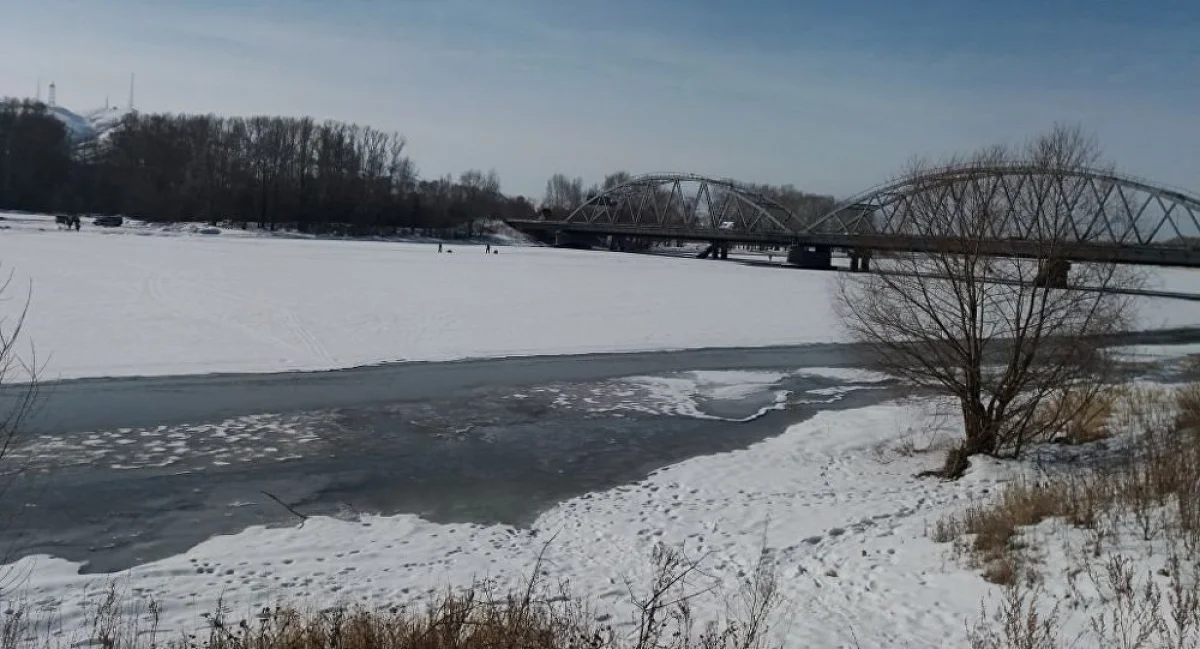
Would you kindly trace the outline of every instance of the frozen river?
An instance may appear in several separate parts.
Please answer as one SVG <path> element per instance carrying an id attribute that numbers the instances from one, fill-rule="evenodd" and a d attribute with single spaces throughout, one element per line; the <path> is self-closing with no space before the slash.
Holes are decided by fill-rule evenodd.
<path id="1" fill-rule="evenodd" d="M 557 501 L 639 480 L 658 468 L 695 456 L 742 448 L 823 410 L 867 405 L 885 398 L 884 383 L 848 381 L 837 369 L 851 363 L 844 347 L 821 345 L 807 347 L 509 359 L 393 365 L 325 373 L 83 380 L 53 385 L 7 464 L 31 463 L 9 502 L 29 503 L 0 534 L 0 539 L 15 555 L 48 554 L 86 563 L 89 571 L 111 571 L 169 556 L 217 534 L 234 533 L 250 525 L 296 523 L 296 516 L 261 492 L 269 492 L 305 515 L 353 516 L 358 513 L 414 513 L 430 521 L 525 524 Z"/>
<path id="2" fill-rule="evenodd" d="M 0 534 L 0 542 L 12 558 L 43 553 L 84 563 L 86 571 L 112 571 L 174 555 L 214 535 L 235 533 L 253 525 L 295 524 L 298 516 L 263 493 L 274 495 L 304 516 L 354 517 L 363 514 L 414 514 L 432 522 L 525 525 L 557 502 L 639 481 L 658 469 L 691 458 L 748 447 L 822 411 L 864 407 L 895 396 L 889 382 L 855 371 L 854 349 L 841 345 L 496 359 L 437 363 L 407 363 L 329 372 L 78 380 L 50 385 L 25 434 L 2 466 L 28 469 L 5 502 L 25 504 Z M 1200 331 L 1182 330 L 1130 337 L 1130 344 L 1195 343 Z"/>

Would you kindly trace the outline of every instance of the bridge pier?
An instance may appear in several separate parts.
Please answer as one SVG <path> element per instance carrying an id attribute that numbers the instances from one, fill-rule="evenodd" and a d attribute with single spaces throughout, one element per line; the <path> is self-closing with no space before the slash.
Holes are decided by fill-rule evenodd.
<path id="1" fill-rule="evenodd" d="M 1038 287 L 1055 288 L 1066 288 L 1069 273 L 1071 265 L 1069 261 L 1058 259 L 1053 260 L 1042 260 L 1039 264 L 1039 270 L 1033 284 Z"/>
<path id="2" fill-rule="evenodd" d="M 832 248 L 828 246 L 814 246 L 794 245 L 789 249 L 787 262 L 800 268 L 822 270 L 832 270 Z"/>
<path id="3" fill-rule="evenodd" d="M 870 260 L 871 254 L 869 250 L 850 250 L 849 255 L 851 272 L 870 272 Z"/>
<path id="4" fill-rule="evenodd" d="M 728 243 L 717 241 L 711 241 L 708 249 L 700 254 L 700 258 L 710 258 L 716 260 L 728 260 L 729 245 Z"/>

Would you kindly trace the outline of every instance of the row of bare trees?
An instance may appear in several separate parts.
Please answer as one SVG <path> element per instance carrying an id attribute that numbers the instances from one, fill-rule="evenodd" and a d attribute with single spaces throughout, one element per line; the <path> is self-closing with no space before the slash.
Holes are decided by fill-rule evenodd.
<path id="1" fill-rule="evenodd" d="M 59 198 L 62 187 L 69 177 L 71 166 L 71 152 L 65 128 L 62 123 L 48 115 L 44 106 L 30 101 L 0 101 L 0 208 L 35 211 L 54 205 Z"/>
<path id="2" fill-rule="evenodd" d="M 0 209 L 124 215 L 155 221 L 193 220 L 252 223 L 264 228 L 291 227 L 310 232 L 333 228 L 364 233 L 385 233 L 405 228 L 450 229 L 480 218 L 528 217 L 535 208 L 526 198 L 504 196 L 496 172 L 468 171 L 455 178 L 420 179 L 402 136 L 359 125 L 280 117 L 225 118 L 211 115 L 131 114 L 108 135 L 81 148 L 71 146 L 65 126 L 40 103 L 9 101 L 0 104 Z"/>

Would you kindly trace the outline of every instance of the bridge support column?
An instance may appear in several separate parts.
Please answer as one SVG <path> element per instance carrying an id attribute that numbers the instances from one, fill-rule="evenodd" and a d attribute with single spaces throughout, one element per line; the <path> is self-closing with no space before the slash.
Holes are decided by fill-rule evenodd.
<path id="1" fill-rule="evenodd" d="M 729 245 L 728 243 L 717 241 L 712 241 L 709 246 L 708 253 L 701 253 L 701 258 L 705 258 L 709 254 L 711 254 L 711 259 L 718 260 L 728 260 Z"/>
<path id="2" fill-rule="evenodd" d="M 851 272 L 869 272 L 870 268 L 870 250 L 850 250 L 849 255 Z"/>
<path id="3" fill-rule="evenodd" d="M 787 260 L 789 264 L 808 269 L 827 270 L 833 269 L 832 262 L 832 249 L 827 246 L 808 246 L 796 245 L 789 249 Z"/>
<path id="4" fill-rule="evenodd" d="M 1058 259 L 1054 260 L 1044 260 L 1040 262 L 1038 274 L 1035 278 L 1034 284 L 1038 287 L 1061 288 L 1066 288 L 1070 267 L 1070 262 L 1063 260 Z"/>

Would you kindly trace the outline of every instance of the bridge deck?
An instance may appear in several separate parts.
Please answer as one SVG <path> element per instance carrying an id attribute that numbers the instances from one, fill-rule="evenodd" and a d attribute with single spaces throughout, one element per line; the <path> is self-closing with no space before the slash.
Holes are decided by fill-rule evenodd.
<path id="1" fill-rule="evenodd" d="M 949 239 L 892 235 L 797 234 L 768 232 L 749 232 L 717 229 L 675 228 L 652 225 L 612 224 L 533 220 L 509 220 L 509 224 L 518 230 L 633 237 L 670 240 L 713 241 L 743 244 L 822 246 L 839 249 L 896 252 L 934 252 L 961 249 L 965 243 Z M 1109 244 L 1090 243 L 1086 244 L 1061 244 L 1055 252 L 1057 257 L 1076 262 L 1101 262 L 1161 266 L 1200 267 L 1200 248 L 1169 246 L 1125 246 Z M 971 244 L 984 254 L 1012 257 L 1039 258 L 1046 256 L 1044 248 L 1035 242 L 1016 240 L 995 240 Z"/>

